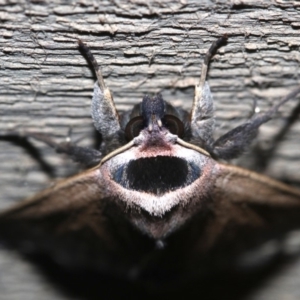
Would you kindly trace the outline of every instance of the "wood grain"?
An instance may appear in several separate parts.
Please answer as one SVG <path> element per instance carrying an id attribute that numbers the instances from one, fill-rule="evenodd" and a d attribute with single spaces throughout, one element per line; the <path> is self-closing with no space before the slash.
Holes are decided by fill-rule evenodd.
<path id="1" fill-rule="evenodd" d="M 94 146 L 93 140 L 94 134 L 90 113 L 90 101 L 95 78 L 90 67 L 77 48 L 76 39 L 80 38 L 89 45 L 101 66 L 107 84 L 113 93 L 118 109 L 123 110 L 140 101 L 144 94 L 161 92 L 165 100 L 190 108 L 193 98 L 194 86 L 199 78 L 202 59 L 211 42 L 221 35 L 227 33 L 229 37 L 228 43 L 214 58 L 210 68 L 209 81 L 216 104 L 217 136 L 247 119 L 251 113 L 254 99 L 261 110 L 265 110 L 299 84 L 300 40 L 299 4 L 295 1 L 274 0 L 270 1 L 200 1 L 149 1 L 103 1 L 99 2 L 82 0 L 71 3 L 64 1 L 31 1 L 3 2 L 0 7 L 0 131 L 3 132 L 17 126 L 47 132 L 62 141 L 72 127 L 72 140 L 81 139 L 79 144 Z M 64 177 L 77 171 L 78 167 L 67 158 L 58 155 L 40 143 L 34 143 L 47 163 L 54 167 L 52 175 L 43 170 L 40 163 L 25 149 L 8 141 L 0 141 L 1 170 L 0 174 L 1 208 L 8 207 L 14 202 L 32 194 L 48 185 L 56 178 Z M 18 299 L 21 294 L 24 299 L 70 299 L 62 293 L 57 292 L 35 268 L 12 253 L 1 251 L 1 270 L 0 281 L 1 299 Z M 289 130 L 264 173 L 285 181 L 300 185 L 300 147 L 299 143 L 300 123 L 298 119 Z M 258 141 L 262 147 L 266 147 L 299 102 L 299 98 L 285 105 L 276 119 L 262 127 Z M 252 153 L 243 157 L 245 166 L 255 166 L 256 156 Z M 272 299 L 282 299 L 286 294 L 278 294 L 278 285 L 275 290 Z M 297 296 L 297 285 L 294 290 Z"/>

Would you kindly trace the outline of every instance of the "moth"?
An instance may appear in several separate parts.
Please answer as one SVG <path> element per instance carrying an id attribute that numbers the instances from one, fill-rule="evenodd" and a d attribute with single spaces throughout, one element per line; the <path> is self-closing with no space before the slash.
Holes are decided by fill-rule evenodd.
<path id="1" fill-rule="evenodd" d="M 49 260 L 67 269 L 89 270 L 137 281 L 155 282 L 161 284 L 174 282 L 204 274 L 216 265 L 231 266 L 244 253 L 271 239 L 279 239 L 289 231 L 300 227 L 300 190 L 254 172 L 222 162 L 238 157 L 247 149 L 255 137 L 260 126 L 270 120 L 282 105 L 300 93 L 300 86 L 265 112 L 255 115 L 245 123 L 214 140 L 214 121 L 213 100 L 206 77 L 210 59 L 228 37 L 224 36 L 213 42 L 205 57 L 199 82 L 195 87 L 195 93 L 192 109 L 188 112 L 163 100 L 162 95 L 146 96 L 131 110 L 122 114 L 117 112 L 110 90 L 105 84 L 99 65 L 89 49 L 81 40 L 77 41 L 81 50 L 92 64 L 97 76 L 91 107 L 92 117 L 95 127 L 102 135 L 101 149 L 88 149 L 69 142 L 58 143 L 48 136 L 35 132 L 17 131 L 8 133 L 15 136 L 40 140 L 52 147 L 58 152 L 68 154 L 75 160 L 91 168 L 73 177 L 66 179 L 1 213 L 0 218 L 0 240 L 3 245 L 16 248 L 25 253 L 42 253 Z"/>

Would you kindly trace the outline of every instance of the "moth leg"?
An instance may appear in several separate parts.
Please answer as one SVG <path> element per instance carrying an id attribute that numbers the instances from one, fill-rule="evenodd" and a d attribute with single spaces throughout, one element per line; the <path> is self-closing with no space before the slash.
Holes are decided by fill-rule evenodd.
<path id="1" fill-rule="evenodd" d="M 78 40 L 78 44 L 80 48 L 87 58 L 93 67 L 97 77 L 97 81 L 94 86 L 94 91 L 91 108 L 91 113 L 95 128 L 101 133 L 105 144 L 112 144 L 113 148 L 117 148 L 121 146 L 120 135 L 121 129 L 119 121 L 119 116 L 116 109 L 111 92 L 104 82 L 100 66 L 98 64 L 95 58 L 88 47 L 80 40 Z"/>
<path id="2" fill-rule="evenodd" d="M 262 172 L 267 169 L 268 166 L 270 162 L 271 162 L 275 152 L 279 145 L 283 140 L 293 124 L 297 121 L 300 114 L 300 101 L 298 104 L 291 113 L 289 117 L 286 120 L 283 126 L 268 144 L 268 147 L 261 147 L 261 145 L 257 145 L 254 149 L 254 154 L 256 169 L 257 171 Z"/>
<path id="3" fill-rule="evenodd" d="M 227 40 L 227 35 L 224 35 L 214 42 L 213 43 L 206 54 L 202 65 L 201 76 L 199 82 L 199 84 L 195 86 L 195 94 L 191 112 L 191 125 L 192 135 L 195 140 L 195 142 L 200 141 L 204 144 L 209 144 L 213 141 L 212 136 L 215 122 L 214 117 L 213 97 L 212 96 L 209 85 L 206 79 L 209 63 L 212 57 L 216 52 Z"/>
<path id="4" fill-rule="evenodd" d="M 278 104 L 274 105 L 270 110 L 266 112 L 253 117 L 252 119 L 245 123 L 235 128 L 224 135 L 214 142 L 212 146 L 212 155 L 217 158 L 228 160 L 238 157 L 241 153 L 245 151 L 257 134 L 260 126 L 265 123 L 272 119 L 282 105 L 300 93 L 300 87 L 298 87 L 281 100 Z"/>
<path id="5" fill-rule="evenodd" d="M 92 149 L 85 147 L 81 147 L 69 141 L 58 143 L 46 134 L 42 133 L 33 132 L 19 131 L 20 132 L 14 131 L 10 131 L 6 136 L 22 138 L 32 138 L 39 141 L 43 142 L 56 150 L 57 153 L 63 153 L 68 155 L 74 160 L 87 167 L 93 166 L 98 164 L 102 158 L 102 154 L 99 150 Z"/>

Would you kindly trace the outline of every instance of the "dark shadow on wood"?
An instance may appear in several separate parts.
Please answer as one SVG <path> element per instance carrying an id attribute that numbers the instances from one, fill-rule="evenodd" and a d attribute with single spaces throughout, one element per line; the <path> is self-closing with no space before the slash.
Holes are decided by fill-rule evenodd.
<path id="1" fill-rule="evenodd" d="M 286 120 L 285 124 L 275 136 L 269 146 L 265 149 L 259 144 L 256 145 L 253 150 L 253 155 L 255 162 L 255 164 L 257 172 L 262 172 L 267 169 L 267 168 L 272 160 L 277 149 L 281 142 L 282 142 L 292 126 L 298 119 L 300 112 L 300 101 L 298 104 L 291 113 L 289 117 Z"/>
<path id="2" fill-rule="evenodd" d="M 244 272 L 240 272 L 234 269 L 221 272 L 213 272 L 205 278 L 192 280 L 183 286 L 175 284 L 164 289 L 159 286 L 151 286 L 151 288 L 146 284 L 140 283 L 92 272 L 78 271 L 67 271 L 51 261 L 48 257 L 42 256 L 26 256 L 26 258 L 36 265 L 47 279 L 59 290 L 66 295 L 86 300 L 111 299 L 141 299 L 150 300 L 154 299 L 158 300 L 173 299 L 192 299 L 215 300 L 225 299 L 238 300 L 246 299 L 256 290 L 263 286 L 263 284 L 282 269 L 286 265 L 296 259 L 298 256 L 287 256 L 279 254 L 268 264 L 254 270 Z"/>
<path id="3" fill-rule="evenodd" d="M 0 141 L 6 141 L 11 143 L 19 147 L 21 147 L 33 158 L 37 161 L 43 172 L 47 174 L 49 177 L 53 178 L 55 175 L 55 168 L 48 163 L 43 157 L 42 153 L 26 138 L 22 137 L 6 135 L 7 136 L 0 136 Z"/>

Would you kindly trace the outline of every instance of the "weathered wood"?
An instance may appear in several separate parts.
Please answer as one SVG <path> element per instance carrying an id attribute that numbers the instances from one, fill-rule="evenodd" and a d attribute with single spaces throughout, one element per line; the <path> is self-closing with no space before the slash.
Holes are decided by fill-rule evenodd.
<path id="1" fill-rule="evenodd" d="M 0 131 L 4 132 L 17 126 L 48 133 L 62 141 L 72 127 L 72 140 L 83 138 L 79 144 L 93 146 L 94 132 L 90 115 L 90 101 L 95 78 L 87 62 L 78 50 L 76 41 L 79 37 L 90 46 L 102 68 L 106 82 L 113 93 L 118 109 L 124 110 L 141 100 L 144 94 L 161 92 L 164 99 L 189 109 L 193 98 L 194 86 L 200 76 L 200 69 L 203 56 L 213 40 L 225 33 L 229 36 L 228 44 L 216 55 L 210 68 L 209 81 L 215 100 L 218 125 L 217 136 L 247 119 L 251 113 L 254 99 L 260 109 L 264 110 L 299 84 L 300 8 L 298 1 L 200 1 L 167 1 L 79 1 L 75 3 L 60 1 L 43 2 L 33 1 L 4 2 L 0 7 L 0 61 Z M 52 177 L 41 168 L 41 164 L 23 148 L 8 141 L 0 141 L 0 185 L 1 195 L 0 208 L 4 208 L 46 186 L 56 178 L 67 176 L 78 170 L 77 166 L 64 156 L 59 156 L 43 144 L 33 143 L 41 152 L 42 157 L 55 169 Z M 11 254 L 3 252 L 0 269 L 0 299 L 18 299 L 22 290 L 27 289 L 26 299 L 69 299 L 48 286 L 47 281 L 36 274 L 34 267 Z M 290 129 L 275 153 L 271 163 L 264 172 L 276 178 L 300 185 L 300 146 L 299 142 L 300 124 L 299 119 Z M 266 145 L 284 124 L 286 119 L 299 102 L 299 97 L 284 106 L 275 120 L 263 126 L 259 137 L 260 145 Z M 252 166 L 255 156 L 249 155 L 243 164 Z M 25 282 L 17 273 L 28 269 Z M 284 299 L 279 295 L 271 299 Z M 15 259 L 21 267 L 14 266 Z"/>

